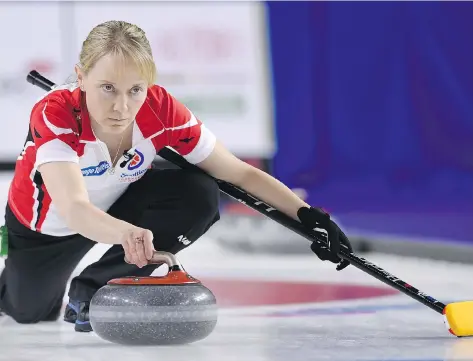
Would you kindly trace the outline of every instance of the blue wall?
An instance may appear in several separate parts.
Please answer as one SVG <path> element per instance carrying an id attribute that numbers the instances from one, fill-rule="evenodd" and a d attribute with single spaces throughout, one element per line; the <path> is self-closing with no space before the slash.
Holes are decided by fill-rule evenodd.
<path id="1" fill-rule="evenodd" d="M 278 147 L 273 164 L 273 173 L 288 186 L 305 188 L 309 193 L 309 203 L 330 209 L 348 227 L 387 233 L 473 241 L 473 2 L 268 2 Z"/>

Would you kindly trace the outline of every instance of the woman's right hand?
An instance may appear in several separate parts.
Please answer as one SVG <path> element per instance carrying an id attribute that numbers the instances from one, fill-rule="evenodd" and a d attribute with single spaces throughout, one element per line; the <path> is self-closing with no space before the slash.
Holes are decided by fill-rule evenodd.
<path id="1" fill-rule="evenodd" d="M 153 233 L 149 230 L 137 227 L 135 227 L 125 233 L 122 238 L 122 245 L 124 249 L 125 255 L 125 261 L 128 263 L 137 265 L 140 269 L 141 268 L 149 263 L 148 262 L 152 257 L 155 251 L 153 243 Z"/>

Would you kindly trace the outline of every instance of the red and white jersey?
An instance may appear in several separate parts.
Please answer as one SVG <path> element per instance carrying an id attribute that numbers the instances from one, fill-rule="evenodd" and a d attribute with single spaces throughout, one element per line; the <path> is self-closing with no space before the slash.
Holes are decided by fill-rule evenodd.
<path id="1" fill-rule="evenodd" d="M 121 196 L 131 183 L 141 178 L 150 167 L 158 151 L 166 146 L 171 147 L 193 164 L 203 161 L 213 150 L 215 143 L 215 136 L 182 104 L 175 99 L 162 87 L 156 85 L 148 89 L 146 100 L 136 116 L 133 128 L 132 148 L 118 160 L 114 168 L 110 168 L 112 164 L 107 146 L 94 135 L 83 97 L 79 88 L 56 88 L 36 103 L 32 110 L 28 137 L 23 150 L 17 160 L 14 177 L 9 190 L 8 201 L 11 209 L 20 222 L 33 231 L 55 236 L 70 235 L 76 233 L 69 229 L 59 215 L 37 170 L 40 165 L 49 162 L 66 161 L 78 163 L 81 168 L 91 202 L 99 208 L 105 211 Z"/>

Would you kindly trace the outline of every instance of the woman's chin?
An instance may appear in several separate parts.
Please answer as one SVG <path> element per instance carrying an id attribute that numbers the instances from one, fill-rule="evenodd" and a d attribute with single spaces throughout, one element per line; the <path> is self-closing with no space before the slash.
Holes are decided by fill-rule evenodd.
<path id="1" fill-rule="evenodd" d="M 105 124 L 103 124 L 102 127 L 103 131 L 109 133 L 113 134 L 117 134 L 121 133 L 126 129 L 127 129 L 130 124 L 130 122 L 122 123 L 115 123 L 109 124 L 111 123 Z"/>

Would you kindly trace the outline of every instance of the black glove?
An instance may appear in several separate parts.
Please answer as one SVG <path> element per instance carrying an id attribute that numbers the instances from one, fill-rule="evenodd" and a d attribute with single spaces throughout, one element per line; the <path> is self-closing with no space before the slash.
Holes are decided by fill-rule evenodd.
<path id="1" fill-rule="evenodd" d="M 313 208 L 301 207 L 298 211 L 297 215 L 303 225 L 311 229 L 319 228 L 324 230 L 328 233 L 327 246 L 319 246 L 316 242 L 312 242 L 311 246 L 311 250 L 323 261 L 327 260 L 337 264 L 336 270 L 340 271 L 347 267 L 350 263 L 346 260 L 342 260 L 338 255 L 341 244 L 346 245 L 351 253 L 353 251 L 352 247 L 347 237 L 335 222 L 330 219 L 330 215 L 319 208 Z"/>

